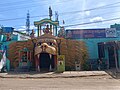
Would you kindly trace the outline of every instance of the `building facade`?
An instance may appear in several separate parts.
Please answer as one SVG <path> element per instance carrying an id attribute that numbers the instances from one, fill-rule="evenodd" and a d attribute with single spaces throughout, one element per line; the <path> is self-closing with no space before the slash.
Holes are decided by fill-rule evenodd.
<path id="1" fill-rule="evenodd" d="M 70 29 L 66 30 L 66 38 L 69 39 L 81 41 L 84 41 L 87 47 L 89 58 L 88 60 L 91 68 L 91 70 L 97 70 L 99 65 L 98 65 L 100 60 L 101 61 L 102 61 L 103 64 L 101 68 L 105 69 L 112 68 L 116 68 L 116 64 L 115 61 L 116 63 L 115 59 L 116 57 L 113 57 L 111 60 L 111 56 L 110 52 L 114 52 L 112 50 L 108 50 L 108 47 L 107 50 L 104 46 L 105 44 L 106 43 L 114 41 L 119 41 L 120 38 L 119 37 L 117 34 L 117 32 L 116 28 L 99 28 L 97 29 Z M 117 57 L 118 60 L 117 59 L 117 64 L 119 64 L 119 58 L 120 57 Z M 110 62 L 114 61 L 113 62 L 115 63 L 108 63 Z M 111 54 L 113 55 L 116 53 Z M 104 43 L 104 44 L 102 44 L 100 43 Z M 108 54 L 105 54 L 106 53 Z M 118 56 L 118 53 L 117 55 Z M 112 65 L 113 64 L 115 65 Z"/>

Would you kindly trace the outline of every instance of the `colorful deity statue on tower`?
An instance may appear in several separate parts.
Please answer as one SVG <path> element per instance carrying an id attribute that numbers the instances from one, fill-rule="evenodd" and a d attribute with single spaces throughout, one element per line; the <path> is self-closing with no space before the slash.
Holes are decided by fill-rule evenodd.
<path id="1" fill-rule="evenodd" d="M 42 31 L 46 34 L 52 34 L 52 33 L 50 29 L 48 24 L 45 29 Z"/>
<path id="2" fill-rule="evenodd" d="M 49 25 L 47 25 L 45 29 L 44 28 L 43 32 L 48 34 L 50 30 Z"/>
<path id="3" fill-rule="evenodd" d="M 31 38 L 34 38 L 35 37 L 35 33 L 33 29 L 30 35 Z"/>

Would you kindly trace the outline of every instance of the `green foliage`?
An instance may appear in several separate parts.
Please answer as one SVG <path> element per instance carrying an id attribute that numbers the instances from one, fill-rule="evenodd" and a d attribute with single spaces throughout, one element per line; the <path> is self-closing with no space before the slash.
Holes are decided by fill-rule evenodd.
<path id="1" fill-rule="evenodd" d="M 85 62 L 82 67 L 82 69 L 87 71 L 90 70 L 89 64 L 86 62 Z"/>
<path id="2" fill-rule="evenodd" d="M 71 66 L 66 66 L 65 69 L 65 71 L 74 71 L 75 69 L 75 67 Z"/>
<path id="3" fill-rule="evenodd" d="M 2 53 L 0 53 L 0 62 L 2 58 Z"/>

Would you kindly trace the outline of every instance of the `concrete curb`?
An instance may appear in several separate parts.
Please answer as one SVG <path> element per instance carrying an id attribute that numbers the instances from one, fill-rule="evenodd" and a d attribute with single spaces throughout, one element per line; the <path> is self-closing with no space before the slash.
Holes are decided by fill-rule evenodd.
<path id="1" fill-rule="evenodd" d="M 39 79 L 44 78 L 70 78 L 85 77 L 100 76 L 105 76 L 109 75 L 105 72 L 101 72 L 97 71 L 98 72 L 93 71 L 95 72 L 92 71 L 90 72 L 71 72 L 57 73 L 42 73 L 28 74 L 18 74 L 16 73 L 12 74 L 4 73 L 0 73 L 0 78 L 20 78 L 25 79 L 29 78 L 34 79 L 38 79 L 41 78 Z"/>

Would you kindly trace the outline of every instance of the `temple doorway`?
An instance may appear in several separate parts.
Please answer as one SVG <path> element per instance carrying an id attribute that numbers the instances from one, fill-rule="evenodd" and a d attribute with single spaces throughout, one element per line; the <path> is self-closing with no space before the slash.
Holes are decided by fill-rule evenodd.
<path id="1" fill-rule="evenodd" d="M 54 60 L 54 55 L 47 53 L 40 53 L 39 59 L 40 71 L 44 71 L 42 72 L 47 71 L 53 71 L 55 65 Z"/>

